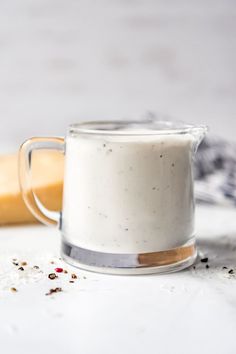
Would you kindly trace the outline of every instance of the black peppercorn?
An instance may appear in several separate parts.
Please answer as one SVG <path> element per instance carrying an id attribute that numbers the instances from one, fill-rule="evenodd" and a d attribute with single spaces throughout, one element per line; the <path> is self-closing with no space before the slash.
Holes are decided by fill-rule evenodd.
<path id="1" fill-rule="evenodd" d="M 48 276 L 49 279 L 53 280 L 57 278 L 57 275 L 54 273 L 50 273 Z"/>

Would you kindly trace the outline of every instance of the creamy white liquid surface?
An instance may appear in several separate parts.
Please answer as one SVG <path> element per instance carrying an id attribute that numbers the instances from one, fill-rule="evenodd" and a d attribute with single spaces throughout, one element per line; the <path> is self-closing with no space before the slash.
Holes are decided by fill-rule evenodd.
<path id="1" fill-rule="evenodd" d="M 64 239 L 72 244 L 86 249 L 103 252 L 118 253 L 138 253 L 162 251 L 184 245 L 193 236 L 194 208 L 192 169 L 192 149 L 193 139 L 190 134 L 132 136 L 82 135 L 68 136 L 66 144 L 66 161 L 64 190 L 62 232 Z"/>

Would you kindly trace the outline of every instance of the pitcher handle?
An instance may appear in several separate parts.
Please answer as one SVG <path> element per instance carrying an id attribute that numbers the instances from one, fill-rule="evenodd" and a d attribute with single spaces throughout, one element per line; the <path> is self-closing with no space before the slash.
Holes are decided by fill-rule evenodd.
<path id="1" fill-rule="evenodd" d="M 60 219 L 61 211 L 53 211 L 48 209 L 42 204 L 37 196 L 34 192 L 32 186 L 32 155 L 33 151 L 46 149 L 59 151 L 63 153 L 65 148 L 64 139 L 60 137 L 34 137 L 25 141 L 21 146 L 19 152 L 19 181 L 20 187 L 24 201 L 26 205 L 31 212 L 38 220 L 47 225 L 52 225 L 60 227 Z"/>

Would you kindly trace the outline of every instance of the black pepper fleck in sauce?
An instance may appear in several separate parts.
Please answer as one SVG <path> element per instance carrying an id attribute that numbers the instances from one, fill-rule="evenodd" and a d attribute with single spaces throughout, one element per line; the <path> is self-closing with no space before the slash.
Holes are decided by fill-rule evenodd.
<path id="1" fill-rule="evenodd" d="M 106 214 L 99 212 L 98 215 L 104 217 L 104 218 L 108 218 L 108 216 Z"/>
<path id="2" fill-rule="evenodd" d="M 111 148 L 107 150 L 106 151 L 106 155 L 110 155 L 108 154 L 112 153 L 113 150 Z"/>

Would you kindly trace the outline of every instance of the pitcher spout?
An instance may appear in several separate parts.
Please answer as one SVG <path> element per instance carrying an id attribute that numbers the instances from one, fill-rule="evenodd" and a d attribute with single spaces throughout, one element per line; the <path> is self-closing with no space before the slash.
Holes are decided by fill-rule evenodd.
<path id="1" fill-rule="evenodd" d="M 194 155 L 195 155 L 197 151 L 200 144 L 204 138 L 208 131 L 208 126 L 204 125 L 200 125 L 192 128 L 191 134 L 192 134 L 194 140 L 193 141 L 193 151 Z"/>

